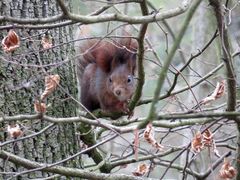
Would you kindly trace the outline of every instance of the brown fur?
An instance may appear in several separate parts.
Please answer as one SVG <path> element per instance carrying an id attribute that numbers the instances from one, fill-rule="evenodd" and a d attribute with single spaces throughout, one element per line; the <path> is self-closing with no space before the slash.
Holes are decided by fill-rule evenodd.
<path id="1" fill-rule="evenodd" d="M 80 81 L 81 89 L 81 101 L 83 105 L 91 111 L 100 108 L 106 111 L 115 112 L 126 112 L 127 108 L 126 104 L 133 94 L 135 90 L 135 84 L 133 76 L 135 75 L 136 67 L 136 56 L 137 44 L 135 40 L 128 38 L 113 42 L 92 40 L 91 40 L 86 43 L 81 45 L 80 48 L 81 57 L 78 61 L 77 65 L 78 77 Z"/>

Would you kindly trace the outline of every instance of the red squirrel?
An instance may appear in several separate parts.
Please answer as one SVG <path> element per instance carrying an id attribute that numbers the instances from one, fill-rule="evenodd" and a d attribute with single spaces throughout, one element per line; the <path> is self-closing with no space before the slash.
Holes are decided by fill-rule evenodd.
<path id="1" fill-rule="evenodd" d="M 112 42 L 104 40 L 90 40 L 85 43 L 80 44 L 80 50 L 81 56 L 78 60 L 77 66 L 78 78 L 80 82 L 81 90 L 81 102 L 90 112 L 99 108 L 106 112 L 121 112 L 128 113 L 128 103 L 133 94 L 135 90 L 136 83 L 134 77 L 136 69 L 136 53 L 138 45 L 136 41 L 130 38 L 124 38 L 117 41 Z"/>

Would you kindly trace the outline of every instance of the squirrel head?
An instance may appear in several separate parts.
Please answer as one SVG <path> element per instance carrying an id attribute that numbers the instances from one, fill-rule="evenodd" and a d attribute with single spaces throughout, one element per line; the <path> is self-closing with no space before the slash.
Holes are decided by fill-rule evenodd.
<path id="1" fill-rule="evenodd" d="M 136 67 L 136 53 L 129 52 L 128 53 L 126 49 L 121 50 L 117 51 L 118 52 L 112 61 L 111 65 L 111 69 L 107 82 L 108 91 L 109 89 L 113 95 L 121 102 L 129 100 L 133 94 L 135 90 L 136 83 L 134 78 Z"/>

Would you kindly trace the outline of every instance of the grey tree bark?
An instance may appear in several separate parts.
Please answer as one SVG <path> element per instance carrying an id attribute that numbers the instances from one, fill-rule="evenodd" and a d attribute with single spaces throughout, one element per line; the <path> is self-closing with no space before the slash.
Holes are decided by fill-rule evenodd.
<path id="1" fill-rule="evenodd" d="M 56 92 L 48 98 L 46 103 L 50 106 L 47 109 L 47 114 L 56 117 L 68 117 L 76 115 L 76 105 L 70 96 L 76 97 L 77 92 L 75 75 L 72 60 L 74 53 L 73 45 L 67 42 L 73 39 L 73 28 L 69 26 L 46 30 L 41 30 L 21 29 L 15 30 L 21 39 L 21 47 L 22 51 L 17 50 L 11 54 L 7 54 L 0 50 L 1 61 L 0 62 L 0 116 L 7 116 L 21 114 L 34 114 L 34 103 L 39 97 L 44 90 L 44 76 L 51 74 L 57 74 L 61 77 L 60 86 Z M 8 151 L 25 158 L 39 162 L 53 163 L 74 154 L 79 150 L 78 137 L 76 136 L 74 124 L 69 123 L 65 125 L 55 125 L 40 135 L 32 138 L 3 146 L 2 149 Z M 29 18 L 46 17 L 58 14 L 59 10 L 55 0 L 24 0 L 20 1 L 12 0 L 2 0 L 0 3 L 0 11 L 1 15 L 7 15 L 15 17 Z M 38 121 L 22 123 L 20 125 L 24 133 L 24 136 L 34 132 L 37 132 L 50 124 L 39 119 Z M 6 160 L 0 160 L 0 172 L 18 172 L 26 170 L 19 166 L 11 163 Z M 44 34 L 52 36 L 53 44 L 57 47 L 47 50 L 43 50 L 41 43 L 41 39 Z M 51 174 L 35 172 L 21 175 L 17 179 L 36 178 L 49 177 Z M 1 141 L 6 141 L 11 139 L 6 131 L 7 124 L 1 123 L 1 129 L 4 130 L 0 135 Z M 80 159 L 79 157 L 65 163 L 71 167 L 80 167 Z M 6 36 L 7 31 L 0 31 L 0 39 Z M 5 179 L 9 176 L 7 174 L 0 174 L 1 179 Z M 61 43 L 67 43 L 62 46 Z M 19 122 L 10 122 L 14 124 Z"/>

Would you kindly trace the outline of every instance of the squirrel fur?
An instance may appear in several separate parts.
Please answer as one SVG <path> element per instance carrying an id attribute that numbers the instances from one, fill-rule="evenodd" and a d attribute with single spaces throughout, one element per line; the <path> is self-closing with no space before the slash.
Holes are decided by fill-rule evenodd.
<path id="1" fill-rule="evenodd" d="M 77 62 L 77 75 L 80 82 L 81 90 L 81 102 L 90 112 L 99 108 L 107 112 L 123 112 L 127 113 L 128 109 L 127 105 L 135 90 L 135 81 L 134 77 L 136 69 L 136 53 L 138 45 L 136 41 L 130 38 L 124 38 L 117 41 L 112 42 L 103 40 L 102 41 L 96 40 L 89 40 L 85 43 L 81 44 L 79 48 L 81 55 Z"/>

